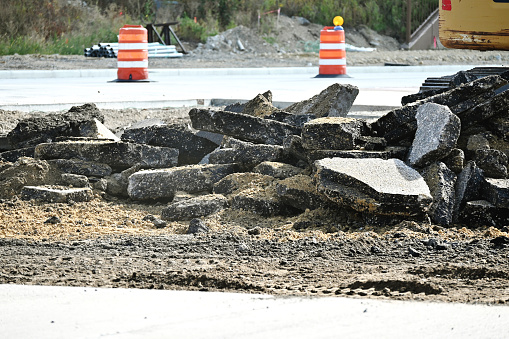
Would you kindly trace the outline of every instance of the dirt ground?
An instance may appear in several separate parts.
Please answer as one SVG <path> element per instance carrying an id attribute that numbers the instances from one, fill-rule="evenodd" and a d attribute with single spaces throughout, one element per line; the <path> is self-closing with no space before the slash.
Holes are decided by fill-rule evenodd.
<path id="1" fill-rule="evenodd" d="M 404 222 L 392 228 L 334 224 L 325 218 L 321 229 L 296 229 L 294 225 L 300 216 L 265 218 L 246 212 L 220 212 L 202 219 L 210 232 L 192 235 L 186 233 L 190 222 L 171 222 L 164 228 L 155 228 L 150 216 L 160 216 L 164 203 L 139 203 L 126 199 L 119 199 L 96 191 L 94 200 L 88 203 L 46 204 L 21 200 L 17 198 L 0 200 L 0 283 L 164 289 L 179 289 L 209 291 L 232 291 L 281 295 L 326 296 L 498 304 L 509 304 L 509 224 L 501 229 L 487 227 L 474 229 L 462 224 L 448 229 L 427 223 Z M 317 64 L 317 54 L 310 52 L 282 52 L 281 43 L 278 50 L 261 55 L 254 52 L 215 52 L 202 46 L 183 58 L 149 61 L 152 68 L 308 66 Z M 375 52 L 353 52 L 348 54 L 348 63 L 354 65 L 378 65 L 386 63 L 419 64 L 463 63 L 468 64 L 509 63 L 509 54 L 500 52 L 484 52 L 436 50 L 412 52 L 396 50 L 379 50 Z M 94 59 L 77 56 L 5 56 L 0 58 L 0 69 L 49 69 L 116 68 L 116 59 Z M 155 110 L 104 110 L 106 126 L 116 132 L 138 121 L 154 118 L 169 122 L 187 122 L 188 108 Z M 0 111 L 1 135 L 13 128 L 23 113 Z M 116 118 L 123 115 L 123 126 Z"/>

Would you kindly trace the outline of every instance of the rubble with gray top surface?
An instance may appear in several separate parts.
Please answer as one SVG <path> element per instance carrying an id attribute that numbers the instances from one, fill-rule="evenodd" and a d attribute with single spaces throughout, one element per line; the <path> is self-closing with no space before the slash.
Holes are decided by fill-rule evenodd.
<path id="1" fill-rule="evenodd" d="M 295 217 L 295 230 L 325 224 L 330 229 L 360 225 L 384 226 L 405 220 L 429 222 L 443 226 L 462 225 L 503 227 L 509 225 L 509 200 L 507 171 L 509 148 L 509 113 L 507 107 L 508 91 L 496 91 L 508 82 L 497 75 L 468 80 L 459 74 L 457 84 L 439 93 L 419 94 L 414 101 L 395 109 L 373 122 L 350 118 L 345 112 L 352 105 L 346 102 L 341 110 L 338 101 L 326 102 L 347 90 L 353 101 L 356 90 L 343 85 L 333 85 L 314 97 L 283 110 L 272 106 L 272 93 L 268 91 L 243 104 L 234 104 L 222 109 L 192 108 L 189 113 L 192 126 L 159 124 L 127 129 L 119 142 L 102 129 L 100 111 L 92 104 L 81 106 L 59 116 L 48 116 L 39 131 L 35 120 L 21 121 L 9 135 L 14 153 L 0 153 L 0 198 L 22 196 L 27 199 L 46 192 L 45 185 L 66 186 L 76 191 L 80 185 L 86 191 L 144 202 L 159 201 L 166 204 L 161 218 L 170 221 L 189 221 L 201 227 L 189 229 L 192 234 L 206 229 L 199 218 L 229 211 L 242 211 L 266 217 Z M 40 199 L 70 201 L 64 188 L 59 197 Z M 335 224 L 312 217 L 315 210 L 318 215 L 327 215 Z M 166 227 L 166 221 L 160 220 L 155 227 Z"/>

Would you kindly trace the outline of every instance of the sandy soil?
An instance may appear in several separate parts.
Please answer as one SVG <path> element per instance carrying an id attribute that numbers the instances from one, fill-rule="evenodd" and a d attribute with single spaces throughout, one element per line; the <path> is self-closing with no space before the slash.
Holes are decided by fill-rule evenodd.
<path id="1" fill-rule="evenodd" d="M 325 219 L 322 228 L 297 230 L 293 226 L 298 217 L 263 218 L 249 213 L 222 212 L 201 219 L 210 230 L 205 234 L 187 235 L 188 222 L 173 222 L 162 228 L 156 228 L 148 216 L 160 216 L 163 203 L 141 204 L 108 196 L 96 190 L 94 200 L 88 203 L 46 204 L 23 201 L 16 198 L 0 200 L 0 283 L 147 288 L 152 289 L 188 289 L 206 291 L 232 291 L 289 295 L 346 296 L 374 298 L 498 304 L 509 304 L 509 228 L 498 229 L 490 228 L 471 229 L 467 227 L 446 229 L 434 225 L 405 222 L 393 228 L 373 228 L 368 225 L 335 227 Z M 252 52 L 206 53 L 202 48 L 180 59 L 150 61 L 150 68 L 193 67 L 260 67 L 317 65 L 317 53 L 299 53 L 279 52 L 257 55 Z M 347 54 L 350 65 L 365 65 L 391 63 L 418 64 L 462 63 L 467 64 L 509 63 L 509 53 L 435 50 L 412 52 L 393 50 Z M 0 58 L 0 69 L 45 69 L 116 68 L 116 59 L 92 59 L 79 56 L 5 56 Z M 105 124 L 117 133 L 128 125 L 149 118 L 161 119 L 167 122 L 187 122 L 188 109 L 168 109 L 159 110 L 105 110 Z M 1 111 L 2 135 L 15 126 L 22 113 Z M 116 119 L 120 114 L 124 118 L 121 126 Z"/>

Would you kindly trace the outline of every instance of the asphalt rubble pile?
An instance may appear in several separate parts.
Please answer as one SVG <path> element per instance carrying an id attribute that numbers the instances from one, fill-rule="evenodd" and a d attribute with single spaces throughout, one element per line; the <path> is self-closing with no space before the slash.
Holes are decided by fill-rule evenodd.
<path id="1" fill-rule="evenodd" d="M 66 202 L 89 201 L 96 196 L 125 198 L 146 203 L 165 202 L 160 218 L 154 218 L 154 227 L 164 227 L 166 221 L 189 221 L 194 233 L 207 229 L 199 219 L 226 210 L 247 211 L 264 217 L 283 216 L 297 217 L 292 227 L 299 229 L 328 226 L 331 230 L 346 225 L 388 226 L 407 220 L 445 226 L 492 226 L 500 228 L 509 225 L 509 181 L 508 177 L 509 131 L 509 73 L 472 79 L 460 74 L 447 91 L 421 93 L 403 98 L 404 105 L 391 111 L 373 122 L 348 117 L 348 113 L 358 93 L 356 86 L 335 84 L 311 98 L 282 109 L 273 106 L 271 91 L 261 94 L 245 104 L 237 103 L 222 109 L 192 108 L 189 113 L 191 124 L 160 124 L 129 128 L 119 137 L 103 126 L 103 116 L 93 103 L 74 107 L 67 113 L 28 118 L 22 121 L 5 137 L 9 150 L 0 153 L 0 199 L 18 197 L 46 202 Z"/>

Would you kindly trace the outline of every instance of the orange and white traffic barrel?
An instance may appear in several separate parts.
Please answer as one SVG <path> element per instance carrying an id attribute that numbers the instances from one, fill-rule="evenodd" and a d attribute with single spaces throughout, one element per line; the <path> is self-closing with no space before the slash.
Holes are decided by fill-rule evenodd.
<path id="1" fill-rule="evenodd" d="M 320 33 L 319 67 L 319 76 L 335 77 L 346 76 L 346 60 L 345 37 L 344 31 L 341 25 L 343 24 L 343 19 L 339 16 L 334 18 L 335 27 L 328 26 L 323 28 Z"/>
<path id="2" fill-rule="evenodd" d="M 117 81 L 131 81 L 148 80 L 148 44 L 147 29 L 140 25 L 126 25 L 119 30 L 118 52 L 117 56 L 118 62 Z"/>

